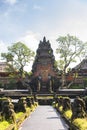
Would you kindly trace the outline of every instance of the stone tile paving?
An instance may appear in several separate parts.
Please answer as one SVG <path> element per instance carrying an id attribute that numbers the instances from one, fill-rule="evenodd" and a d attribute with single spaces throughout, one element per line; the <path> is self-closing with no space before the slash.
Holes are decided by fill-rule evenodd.
<path id="1" fill-rule="evenodd" d="M 32 113 L 30 117 L 27 118 L 23 123 L 19 129 L 20 130 L 68 130 L 67 124 L 61 119 L 60 114 L 56 112 L 56 111 L 52 106 L 44 105 L 42 106 L 38 106 L 36 110 L 34 110 L 36 111 Z"/>

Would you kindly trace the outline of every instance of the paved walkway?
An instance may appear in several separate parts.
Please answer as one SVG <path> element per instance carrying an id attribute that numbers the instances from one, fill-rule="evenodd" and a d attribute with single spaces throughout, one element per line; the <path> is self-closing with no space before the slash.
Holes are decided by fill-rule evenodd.
<path id="1" fill-rule="evenodd" d="M 45 105 L 47 106 L 42 105 L 44 106 L 38 106 L 36 110 L 25 120 L 19 129 L 20 130 L 68 130 L 67 127 L 67 126 L 63 120 L 61 119 L 60 114 L 57 113 L 55 109 L 51 106 Z"/>

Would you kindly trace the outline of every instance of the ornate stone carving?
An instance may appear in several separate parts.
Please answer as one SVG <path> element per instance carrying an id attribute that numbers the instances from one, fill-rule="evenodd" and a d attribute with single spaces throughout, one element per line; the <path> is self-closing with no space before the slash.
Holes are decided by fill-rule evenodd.
<path id="1" fill-rule="evenodd" d="M 35 60 L 32 67 L 33 77 L 33 79 L 37 78 L 36 79 L 40 76 L 41 76 L 41 81 L 40 79 L 36 80 L 36 85 L 37 83 L 39 84 L 35 86 L 38 86 L 36 87 L 36 91 L 41 91 L 45 90 L 43 91 L 49 91 L 50 89 L 50 93 L 52 90 L 52 86 L 53 88 L 52 83 L 52 77 L 56 77 L 56 73 L 54 68 L 55 58 L 53 54 L 53 49 L 52 51 L 51 45 L 49 41 L 46 41 L 46 39 L 44 36 L 43 41 L 40 41 L 38 48 L 36 52 L 37 52 L 36 55 Z M 49 74 L 51 78 L 49 81 Z M 49 86 L 49 89 L 48 88 Z"/>

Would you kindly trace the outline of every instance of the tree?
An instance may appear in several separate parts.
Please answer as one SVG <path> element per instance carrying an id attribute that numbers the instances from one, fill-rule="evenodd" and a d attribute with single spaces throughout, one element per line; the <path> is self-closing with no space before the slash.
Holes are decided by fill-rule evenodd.
<path id="1" fill-rule="evenodd" d="M 6 53 L 1 53 L 1 57 L 2 56 L 4 60 L 5 58 L 7 62 L 10 67 L 8 68 L 12 70 L 10 71 L 14 71 L 14 70 L 18 71 L 21 77 L 23 76 L 24 68 L 29 62 L 30 64 L 30 61 L 34 59 L 32 59 L 34 56 L 34 52 L 30 49 L 23 43 L 19 42 L 15 43 L 11 46 L 9 47 L 8 48 L 8 52 Z"/>
<path id="2" fill-rule="evenodd" d="M 60 36 L 57 40 L 58 46 L 56 50 L 56 52 L 59 56 L 61 63 L 60 61 L 60 66 L 62 66 L 62 86 L 64 86 L 66 81 L 65 77 L 66 71 L 69 66 L 72 62 L 76 62 L 76 58 L 80 58 L 84 55 L 86 54 L 87 47 L 87 43 L 85 43 L 81 41 L 75 36 L 70 36 L 68 33 L 67 36 Z"/>

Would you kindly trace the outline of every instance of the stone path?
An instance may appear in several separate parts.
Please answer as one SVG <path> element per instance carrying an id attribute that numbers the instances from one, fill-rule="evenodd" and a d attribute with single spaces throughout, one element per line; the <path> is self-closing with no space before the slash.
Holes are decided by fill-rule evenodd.
<path id="1" fill-rule="evenodd" d="M 45 105 L 47 106 L 42 105 L 44 106 L 38 106 L 36 110 L 26 119 L 20 127 L 19 130 L 68 130 L 67 125 L 62 119 L 61 120 L 60 114 L 57 113 L 55 109 L 51 106 Z"/>

